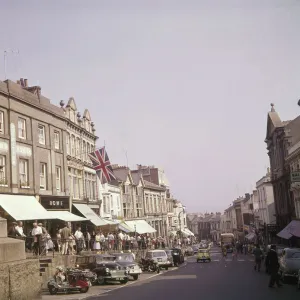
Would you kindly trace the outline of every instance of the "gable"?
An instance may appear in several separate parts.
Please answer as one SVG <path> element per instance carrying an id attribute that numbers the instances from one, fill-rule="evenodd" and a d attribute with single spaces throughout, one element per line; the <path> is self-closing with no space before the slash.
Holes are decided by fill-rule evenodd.
<path id="1" fill-rule="evenodd" d="M 68 103 L 66 107 L 70 107 L 73 111 L 77 111 L 77 107 L 75 101 L 73 97 L 69 98 L 69 99 Z"/>
<path id="2" fill-rule="evenodd" d="M 83 117 L 87 119 L 85 120 L 91 121 L 90 113 L 89 113 L 88 109 L 85 109 L 84 112 Z"/>

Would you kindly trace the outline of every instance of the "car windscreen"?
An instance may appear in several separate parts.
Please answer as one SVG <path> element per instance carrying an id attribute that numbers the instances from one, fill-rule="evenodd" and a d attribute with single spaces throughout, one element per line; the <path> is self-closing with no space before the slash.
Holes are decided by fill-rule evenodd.
<path id="1" fill-rule="evenodd" d="M 154 258 L 159 257 L 165 257 L 166 255 L 167 254 L 163 251 L 158 251 L 160 252 L 148 252 L 146 256 L 147 257 L 156 257 Z"/>
<path id="2" fill-rule="evenodd" d="M 98 256 L 97 258 L 96 256 L 96 261 L 97 263 L 105 261 L 114 261 L 115 259 L 115 257 L 113 256 Z"/>
<path id="3" fill-rule="evenodd" d="M 117 261 L 134 262 L 133 256 L 131 255 L 117 255 L 116 258 Z"/>
<path id="4" fill-rule="evenodd" d="M 199 250 L 198 253 L 208 253 L 208 251 L 206 250 Z"/>
<path id="5" fill-rule="evenodd" d="M 287 252 L 287 258 L 290 259 L 300 259 L 300 252 Z"/>

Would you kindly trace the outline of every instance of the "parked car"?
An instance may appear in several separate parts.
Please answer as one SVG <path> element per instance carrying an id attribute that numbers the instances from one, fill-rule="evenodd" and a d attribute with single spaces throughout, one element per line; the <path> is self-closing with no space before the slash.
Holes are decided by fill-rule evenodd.
<path id="1" fill-rule="evenodd" d="M 171 263 L 168 259 L 168 257 L 165 251 L 163 250 L 148 250 L 146 253 L 145 258 L 153 260 L 157 264 L 159 268 L 165 268 L 166 270 L 170 267 Z"/>
<path id="2" fill-rule="evenodd" d="M 115 261 L 119 264 L 127 269 L 129 276 L 132 276 L 134 280 L 137 280 L 142 271 L 139 265 L 135 262 L 134 257 L 132 253 L 114 253 L 113 256 L 115 256 Z"/>
<path id="3" fill-rule="evenodd" d="M 192 247 L 187 247 L 185 251 L 185 256 L 190 256 L 194 255 L 194 251 Z"/>
<path id="4" fill-rule="evenodd" d="M 181 249 L 179 248 L 172 248 L 171 251 L 172 249 L 173 257 L 174 265 L 178 265 L 184 263 L 184 256 Z"/>
<path id="5" fill-rule="evenodd" d="M 165 249 L 165 251 L 167 255 L 168 259 L 170 262 L 171 266 L 174 266 L 173 253 L 173 251 L 169 249 Z"/>
<path id="6" fill-rule="evenodd" d="M 196 254 L 197 253 L 199 249 L 199 245 L 194 245 L 192 246 L 194 254 Z"/>
<path id="7" fill-rule="evenodd" d="M 128 277 L 128 272 L 126 268 L 115 262 L 115 256 L 109 255 L 89 254 L 91 255 L 78 256 L 75 263 L 77 268 L 84 269 L 88 269 L 97 274 L 97 284 L 103 284 L 114 281 L 118 281 L 123 284 L 127 283 L 129 278 Z"/>
<path id="8" fill-rule="evenodd" d="M 279 266 L 280 264 L 279 271 L 280 276 L 281 274 L 281 279 L 284 281 L 287 277 L 291 277 L 298 278 L 299 271 L 300 269 L 300 249 L 298 248 L 285 248 L 282 252 L 282 253 L 279 259 Z"/>

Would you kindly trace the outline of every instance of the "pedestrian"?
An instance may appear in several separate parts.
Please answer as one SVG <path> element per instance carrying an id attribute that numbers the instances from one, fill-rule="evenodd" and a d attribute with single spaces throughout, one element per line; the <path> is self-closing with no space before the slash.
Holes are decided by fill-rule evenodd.
<path id="1" fill-rule="evenodd" d="M 83 249 L 84 247 L 84 236 L 81 230 L 81 228 L 82 227 L 78 226 L 76 231 L 74 235 L 75 239 L 76 247 L 76 249 L 77 254 L 78 256 Z"/>
<path id="2" fill-rule="evenodd" d="M 38 226 L 37 222 L 33 223 L 32 235 L 34 239 L 34 251 L 35 255 L 39 255 L 40 254 L 41 246 L 41 237 L 43 233 L 42 230 L 42 228 Z"/>
<path id="3" fill-rule="evenodd" d="M 234 244 L 232 247 L 232 257 L 233 259 L 237 259 L 238 251 L 237 252 L 237 248 Z"/>
<path id="4" fill-rule="evenodd" d="M 266 265 L 267 265 L 269 269 L 270 275 L 269 287 L 271 288 L 275 287 L 274 286 L 276 282 L 277 287 L 281 287 L 282 286 L 279 281 L 279 273 L 278 275 L 279 266 L 278 255 L 276 251 L 276 245 L 272 245 L 270 250 L 266 258 Z"/>
<path id="5" fill-rule="evenodd" d="M 62 255 L 67 255 L 68 253 L 69 239 L 71 236 L 72 235 L 71 230 L 68 225 L 68 223 L 67 222 L 62 230 L 61 228 L 60 236 L 61 234 L 62 251 Z"/>
<path id="6" fill-rule="evenodd" d="M 255 259 L 255 261 L 254 270 L 258 270 L 256 271 L 260 272 L 261 264 L 263 256 L 263 254 L 262 250 L 261 250 L 259 245 L 257 243 L 255 250 L 254 248 L 253 252 Z"/>

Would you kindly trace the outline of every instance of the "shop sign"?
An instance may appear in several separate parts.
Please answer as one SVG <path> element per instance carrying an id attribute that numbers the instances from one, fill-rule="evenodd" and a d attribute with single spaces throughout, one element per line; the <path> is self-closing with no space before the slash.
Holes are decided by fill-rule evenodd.
<path id="1" fill-rule="evenodd" d="M 60 198 L 54 197 L 47 197 L 41 196 L 41 203 L 44 208 L 49 209 L 65 209 L 69 210 L 69 197 L 58 197 Z"/>
<path id="2" fill-rule="evenodd" d="M 298 171 L 296 172 L 291 172 L 291 182 L 300 182 L 300 172 Z"/>

